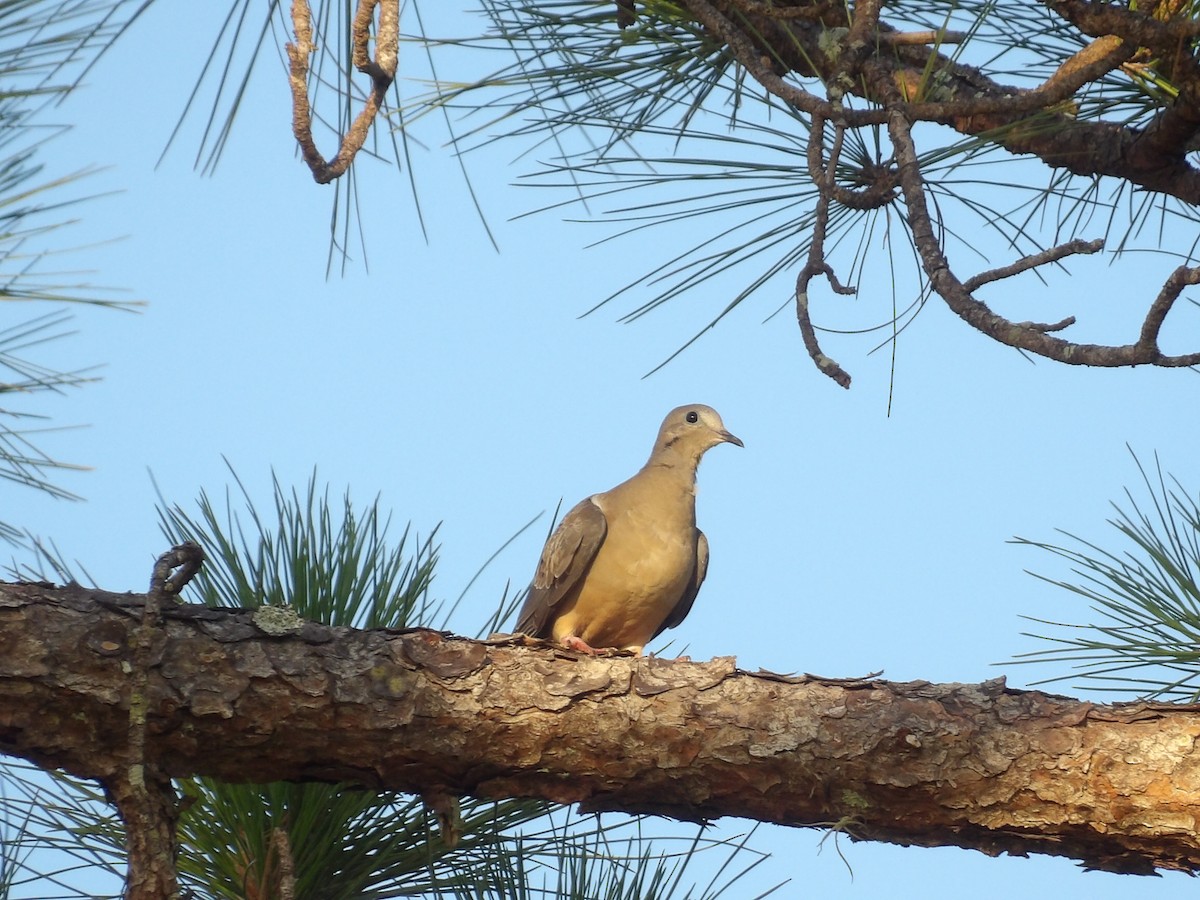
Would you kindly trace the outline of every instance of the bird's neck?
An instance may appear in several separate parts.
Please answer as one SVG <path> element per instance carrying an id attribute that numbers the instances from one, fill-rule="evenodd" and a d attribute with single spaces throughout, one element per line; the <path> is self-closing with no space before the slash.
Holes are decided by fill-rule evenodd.
<path id="1" fill-rule="evenodd" d="M 700 455 L 688 453 L 683 449 L 670 444 L 669 446 L 657 448 L 643 468 L 643 472 L 658 478 L 668 479 L 694 486 Z"/>

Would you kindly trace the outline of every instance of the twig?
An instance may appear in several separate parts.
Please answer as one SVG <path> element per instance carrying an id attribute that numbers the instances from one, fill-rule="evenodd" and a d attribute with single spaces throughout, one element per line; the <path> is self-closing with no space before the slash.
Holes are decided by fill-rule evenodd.
<path id="1" fill-rule="evenodd" d="M 864 39 L 886 43 L 893 29 L 879 20 L 880 0 L 860 0 L 849 29 L 832 53 L 824 45 L 828 16 L 819 23 L 775 14 L 775 6 L 755 0 L 727 0 L 720 9 L 708 0 L 684 0 L 688 11 L 770 94 L 813 118 L 809 150 L 809 172 L 819 189 L 813 239 L 806 265 L 796 279 L 796 312 L 806 348 L 820 369 L 846 385 L 850 376 L 821 352 L 810 317 L 808 289 L 811 279 L 822 273 L 836 284 L 822 254 L 831 201 L 855 208 L 873 208 L 892 201 L 897 186 L 905 200 L 909 228 L 930 285 L 961 319 L 998 342 L 1065 363 L 1100 366 L 1200 366 L 1200 353 L 1166 357 L 1157 347 L 1157 334 L 1168 311 L 1185 284 L 1200 283 L 1194 270 L 1177 270 L 1150 308 L 1137 344 L 1103 345 L 1074 343 L 1054 335 L 1075 323 L 1074 316 L 1052 323 L 1012 322 L 972 296 L 978 287 L 1074 254 L 1098 252 L 1100 243 L 1074 241 L 961 282 L 951 269 L 933 225 L 911 129 L 914 121 L 938 121 L 966 134 L 981 134 L 1013 153 L 1034 153 L 1049 165 L 1084 175 L 1108 174 L 1191 203 L 1200 197 L 1200 172 L 1182 152 L 1200 128 L 1200 63 L 1184 59 L 1180 99 L 1141 132 L 1119 123 L 1077 121 L 1070 113 L 1054 109 L 1081 88 L 1126 63 L 1140 46 L 1178 46 L 1180 38 L 1200 31 L 1200 25 L 1172 20 L 1167 26 L 1142 13 L 1075 0 L 1047 0 L 1050 7 L 1095 39 L 1065 60 L 1044 84 L 1025 90 L 1002 85 L 951 58 L 893 41 L 894 54 L 856 54 Z M 857 193 L 835 184 L 832 165 L 823 162 L 821 123 L 829 121 L 844 129 L 886 123 L 899 166 L 876 173 L 871 187 Z M 933 64 L 945 85 L 931 92 L 936 100 L 912 102 L 904 92 L 921 83 Z M 830 87 L 827 101 L 783 79 L 788 70 L 822 79 Z M 879 107 L 855 110 L 840 104 L 842 91 L 868 98 Z"/>
<path id="2" fill-rule="evenodd" d="M 825 119 L 818 114 L 811 125 L 807 157 L 810 175 L 819 189 L 807 261 L 797 277 L 795 293 L 797 322 L 807 351 L 817 368 L 847 390 L 851 385 L 851 377 L 836 361 L 824 354 L 819 345 L 809 311 L 808 286 L 814 276 L 824 274 L 837 294 L 855 294 L 855 288 L 841 285 L 831 267 L 824 258 L 824 243 L 828 223 L 830 200 L 837 162 L 844 140 L 844 128 L 840 125 L 835 126 L 835 137 L 828 159 L 824 159 L 824 135 Z"/>
<path id="3" fill-rule="evenodd" d="M 147 722 L 149 711 L 149 675 L 161 634 L 159 627 L 164 604 L 174 598 L 200 567 L 204 558 L 201 548 L 193 542 L 186 542 L 159 556 L 155 563 L 140 622 L 131 638 L 132 650 L 126 764 L 103 782 L 125 825 L 128 871 L 125 897 L 129 900 L 155 900 L 178 895 L 176 868 L 177 847 L 175 827 L 180 811 L 170 777 L 147 754 Z"/>
<path id="4" fill-rule="evenodd" d="M 1157 335 L 1165 315 L 1186 284 L 1200 284 L 1200 268 L 1180 267 L 1173 273 L 1152 305 L 1136 344 L 1118 345 L 1081 344 L 1054 337 L 1049 332 L 1060 330 L 1075 322 L 1072 317 L 1051 325 L 1013 322 L 995 313 L 975 298 L 953 272 L 935 235 L 925 196 L 925 188 L 909 123 L 897 107 L 889 110 L 888 130 L 896 153 L 901 187 L 908 211 L 909 227 L 923 266 L 933 288 L 956 314 L 970 325 L 998 342 L 1068 364 L 1107 367 L 1146 365 L 1176 367 L 1200 365 L 1200 353 L 1166 357 L 1157 347 Z M 1034 266 L 1020 261 L 1012 265 L 1021 272 Z M 1070 244 L 1062 246 L 1070 251 Z"/>
<path id="5" fill-rule="evenodd" d="M 1158 336 L 1166 316 L 1185 286 L 1200 284 L 1200 267 L 1191 267 L 1179 266 L 1169 277 L 1153 302 L 1142 325 L 1137 346 L 1158 352 Z M 1161 362 L 1160 365 L 1200 365 L 1200 354 L 1190 354 L 1192 361 L 1176 363 Z"/>
<path id="6" fill-rule="evenodd" d="M 836 361 L 824 354 L 818 343 L 808 310 L 808 297 L 807 290 L 799 287 L 799 278 L 796 296 L 796 314 L 803 341 L 810 357 L 819 370 L 831 378 L 842 387 L 848 389 L 851 383 L 851 377 Z"/>
<path id="7" fill-rule="evenodd" d="M 164 596 L 177 596 L 191 579 L 199 570 L 205 559 L 204 552 L 199 545 L 191 541 L 186 541 L 163 554 L 157 559 L 152 572 L 149 597 L 161 608 L 161 602 Z"/>
<path id="8" fill-rule="evenodd" d="M 1101 238 L 1091 241 L 1075 240 L 1050 248 L 1039 253 L 1026 256 L 1008 265 L 978 274 L 966 280 L 962 285 L 965 291 L 972 293 L 982 285 L 1001 280 L 1048 263 L 1055 262 L 1072 255 L 1093 254 L 1104 248 L 1104 242 Z"/>
<path id="9" fill-rule="evenodd" d="M 346 172 L 369 135 L 371 126 L 383 104 L 394 79 L 398 63 L 399 31 L 399 0 L 360 0 L 352 23 L 352 61 L 357 69 L 371 78 L 372 85 L 362 108 L 350 125 L 333 160 L 327 162 L 316 147 L 312 132 L 312 110 L 308 95 L 309 60 L 315 51 L 310 8 L 307 0 L 293 0 L 291 11 L 295 40 L 286 44 L 289 66 L 289 81 L 293 104 L 293 131 L 304 159 L 318 184 L 330 183 Z M 369 54 L 370 30 L 376 7 L 379 7 L 379 23 L 374 58 Z"/>
<path id="10" fill-rule="evenodd" d="M 278 866 L 279 875 L 274 884 L 277 894 L 278 900 L 295 900 L 296 885 L 294 857 L 289 838 L 285 829 L 278 827 L 273 827 L 271 835 L 272 846 L 279 861 Z"/>
<path id="11" fill-rule="evenodd" d="M 1055 323 L 1039 323 L 1028 321 L 1016 323 L 1016 328 L 1035 330 L 1043 333 L 1061 331 L 1075 324 L 1076 320 L 1076 316 L 1069 316 Z"/>

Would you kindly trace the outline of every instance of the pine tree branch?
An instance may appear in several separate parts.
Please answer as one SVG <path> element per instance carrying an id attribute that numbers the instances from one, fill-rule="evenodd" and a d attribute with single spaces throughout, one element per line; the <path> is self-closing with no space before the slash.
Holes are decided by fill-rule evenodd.
<path id="1" fill-rule="evenodd" d="M 540 797 L 592 809 L 646 812 L 694 821 L 730 815 L 798 826 L 837 827 L 860 839 L 926 846 L 955 845 L 991 853 L 1042 853 L 1077 858 L 1092 868 L 1148 874 L 1158 869 L 1200 870 L 1200 788 L 1191 751 L 1200 735 L 1200 707 L 1157 703 L 1102 705 L 1005 687 L 1001 679 L 977 685 L 851 681 L 742 672 L 730 657 L 704 662 L 620 657 L 580 659 L 555 648 L 522 646 L 519 639 L 477 642 L 428 631 L 361 631 L 279 620 L 258 612 L 187 606 L 165 608 L 147 684 L 146 757 L 169 776 L 206 775 L 230 781 L 312 780 L 429 793 Z M 127 768 L 130 686 L 127 672 L 146 597 L 35 584 L 0 584 L 0 750 L 109 784 Z"/>
<path id="2" fill-rule="evenodd" d="M 1181 95 L 1149 128 L 1139 128 L 1123 122 L 1094 122 L 1077 119 L 1072 111 L 1057 108 L 1082 89 L 1129 60 L 1140 46 L 1164 47 L 1192 27 L 1185 22 L 1159 23 L 1149 15 L 1086 0 L 1047 4 L 1095 41 L 1065 59 L 1048 81 L 1031 89 L 1003 84 L 931 47 L 888 42 L 888 36 L 902 32 L 871 14 L 848 20 L 844 9 L 823 8 L 821 18 L 787 18 L 762 12 L 760 4 L 739 0 L 685 0 L 690 14 L 729 49 L 739 62 L 765 89 L 807 113 L 819 113 L 853 128 L 887 121 L 889 108 L 901 110 L 910 122 L 925 121 L 948 125 L 963 134 L 982 136 L 1011 152 L 1035 155 L 1051 166 L 1064 168 L 1078 175 L 1107 175 L 1193 203 L 1200 203 L 1200 172 L 1185 157 L 1200 124 L 1200 65 L 1190 58 L 1172 71 Z M 836 105 L 784 79 L 789 71 L 880 104 L 881 108 L 845 111 L 838 119 Z M 887 96 L 899 87 L 902 95 L 899 102 Z"/>

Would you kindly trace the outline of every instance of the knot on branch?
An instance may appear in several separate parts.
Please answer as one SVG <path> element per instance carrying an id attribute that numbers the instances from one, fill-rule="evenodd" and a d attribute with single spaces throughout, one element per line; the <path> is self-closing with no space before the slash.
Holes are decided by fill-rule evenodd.
<path id="1" fill-rule="evenodd" d="M 844 206 L 858 210 L 868 210 L 880 208 L 896 200 L 898 196 L 899 174 L 892 166 L 869 162 L 861 165 L 854 173 L 855 188 L 848 188 L 835 184 L 830 185 L 832 199 Z"/>

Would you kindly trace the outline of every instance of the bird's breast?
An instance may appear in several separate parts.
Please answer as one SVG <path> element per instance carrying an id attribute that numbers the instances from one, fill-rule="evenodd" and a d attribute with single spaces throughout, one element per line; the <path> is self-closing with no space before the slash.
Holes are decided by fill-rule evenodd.
<path id="1" fill-rule="evenodd" d="M 599 552 L 611 555 L 610 566 L 626 573 L 630 584 L 643 586 L 647 592 L 654 593 L 683 584 L 691 573 L 695 554 L 695 526 L 693 506 L 689 503 L 681 503 L 667 516 L 662 508 L 652 510 L 633 505 L 626 506 L 621 513 L 608 518 L 608 534 Z"/>
<path id="2" fill-rule="evenodd" d="M 606 504 L 603 495 L 593 499 L 605 513 L 608 531 L 569 611 L 556 624 L 555 631 L 576 634 L 596 646 L 640 647 L 649 640 L 681 599 L 694 571 L 696 544 L 693 506 L 687 502 L 664 508 L 661 503 L 653 510 L 634 503 Z"/>

